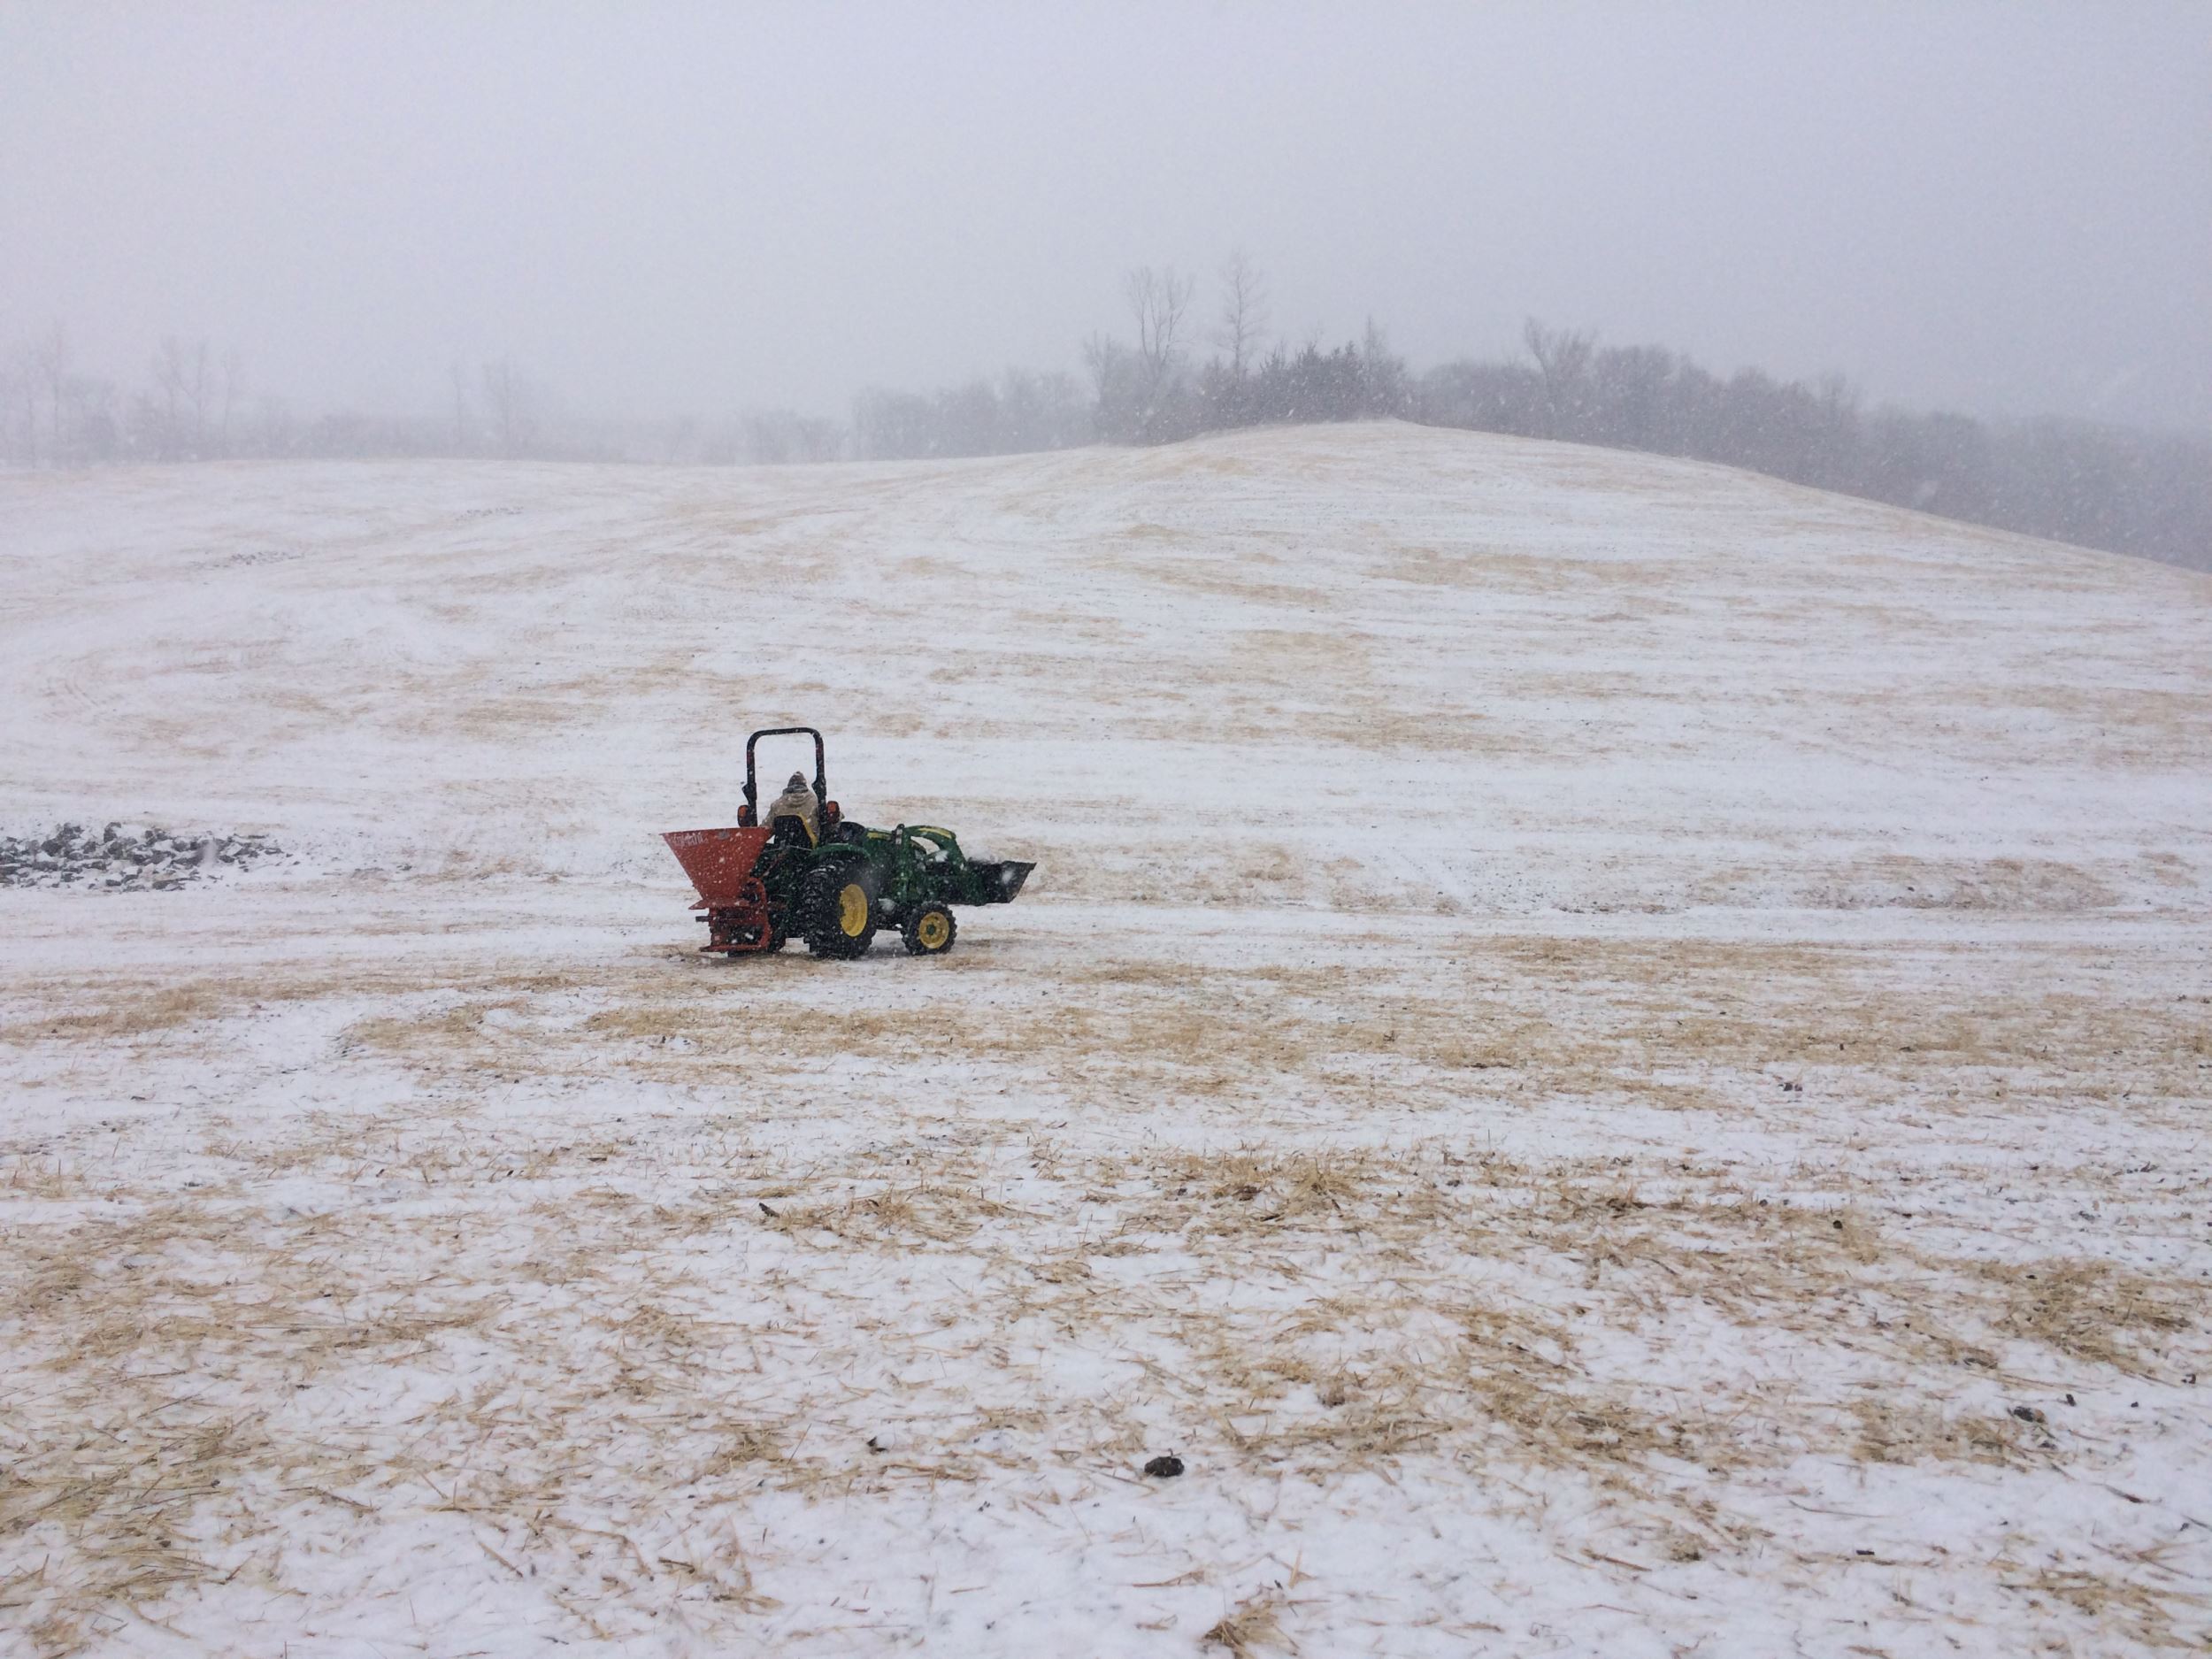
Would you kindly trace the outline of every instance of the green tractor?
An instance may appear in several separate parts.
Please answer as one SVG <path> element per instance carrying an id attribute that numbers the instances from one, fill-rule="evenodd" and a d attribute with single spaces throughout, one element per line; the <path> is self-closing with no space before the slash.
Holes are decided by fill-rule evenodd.
<path id="1" fill-rule="evenodd" d="M 694 883 L 710 936 L 702 951 L 736 955 L 780 950 L 792 936 L 802 938 L 817 956 L 849 959 L 865 954 L 879 927 L 896 926 L 911 955 L 938 955 L 950 949 L 957 933 L 952 906 L 1010 902 L 1034 868 L 1032 863 L 971 861 L 951 832 L 924 825 L 872 830 L 846 818 L 826 790 L 825 740 L 814 727 L 757 730 L 747 741 L 744 799 L 737 827 L 665 833 L 664 838 Z M 789 813 L 761 826 L 756 749 L 763 738 L 810 737 L 816 755 L 812 786 L 819 823 Z"/>

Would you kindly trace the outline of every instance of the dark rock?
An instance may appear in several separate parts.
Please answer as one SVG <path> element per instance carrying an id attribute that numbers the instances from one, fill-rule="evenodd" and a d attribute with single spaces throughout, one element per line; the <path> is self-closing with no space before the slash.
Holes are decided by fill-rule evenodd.
<path id="1" fill-rule="evenodd" d="M 265 835 L 231 836 L 211 834 L 176 837 L 158 826 L 125 834 L 119 824 L 110 824 L 99 838 L 82 834 L 76 825 L 63 825 L 52 833 L 14 838 L 0 836 L 0 886 L 74 887 L 82 882 L 118 890 L 139 891 L 172 887 L 219 871 L 220 866 L 244 868 L 261 859 L 284 856 L 284 849 Z"/>
<path id="2" fill-rule="evenodd" d="M 1179 1456 L 1171 1454 L 1154 1456 L 1146 1463 L 1143 1468 L 1144 1475 L 1156 1479 L 1170 1479 L 1181 1476 L 1185 1472 L 1186 1465 Z"/>

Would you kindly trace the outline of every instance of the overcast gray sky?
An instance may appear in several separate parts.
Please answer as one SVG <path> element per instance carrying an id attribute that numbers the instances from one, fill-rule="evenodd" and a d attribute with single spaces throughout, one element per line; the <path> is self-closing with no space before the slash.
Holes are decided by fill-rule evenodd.
<path id="1" fill-rule="evenodd" d="M 780 404 L 837 414 L 863 384 L 927 387 L 1010 363 L 1072 368 L 1085 332 L 1119 327 L 1118 273 L 1141 262 L 1211 273 L 1240 244 L 1268 271 L 1279 332 L 1354 334 L 1371 312 L 1416 365 L 1510 350 L 1524 316 L 1686 349 L 1717 370 L 1844 371 L 1873 398 L 1992 413 L 2053 411 L 2212 430 L 2212 4 L 1333 4 L 1082 5 L 91 4 L 0 0 L 0 347 L 60 317 L 89 368 L 134 381 L 165 333 L 242 348 L 251 383 L 304 406 L 436 411 L 449 362 L 511 354 L 580 412 L 711 414 Z"/>

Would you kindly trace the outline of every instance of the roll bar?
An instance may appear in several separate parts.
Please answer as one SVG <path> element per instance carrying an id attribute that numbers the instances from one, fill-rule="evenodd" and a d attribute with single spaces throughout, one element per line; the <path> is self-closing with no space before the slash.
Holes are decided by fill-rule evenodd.
<path id="1" fill-rule="evenodd" d="M 756 748 L 761 739 L 786 735 L 802 735 L 812 738 L 815 752 L 815 770 L 813 786 L 817 800 L 825 803 L 828 802 L 826 774 L 826 749 L 822 734 L 815 728 L 805 726 L 759 729 L 749 737 L 745 749 L 746 772 L 743 791 L 749 818 L 757 818 L 758 805 L 756 771 Z"/>

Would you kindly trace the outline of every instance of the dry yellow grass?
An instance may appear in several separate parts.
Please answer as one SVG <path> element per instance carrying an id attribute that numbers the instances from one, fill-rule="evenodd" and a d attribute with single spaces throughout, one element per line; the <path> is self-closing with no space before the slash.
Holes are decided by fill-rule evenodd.
<path id="1" fill-rule="evenodd" d="M 1722 1647 L 1778 1608 L 1806 1637 L 1883 1651 L 2200 1647 L 2212 1572 L 2189 1502 L 2207 1346 L 2203 840 L 2178 810 L 2130 832 L 2108 799 L 2173 803 L 2209 756 L 2201 583 L 1666 462 L 1375 426 L 1152 450 L 837 471 L 223 469 L 219 500 L 172 468 L 106 480 L 115 561 L 31 549 L 8 775 L 19 800 L 58 800 L 89 780 L 358 826 L 381 871 L 312 879 L 133 915 L 104 949 L 29 899 L 36 950 L 0 965 L 10 1111 L 0 1129 L 0 1640 L 41 1651 L 383 1638 L 431 1577 L 585 1645 L 844 1652 L 929 1643 L 1018 1569 L 1037 1599 L 1106 1583 L 1137 1630 L 1223 1652 L 1600 1645 L 1607 1619 Z M 649 925 L 627 862 L 723 772 L 737 708 L 760 725 L 833 718 L 869 822 L 943 818 L 1041 863 L 1021 909 L 979 920 L 945 962 L 700 964 L 679 896 Z M 337 528 L 261 570 L 268 508 Z M 1362 1585 L 1326 1557 L 1348 1536 L 1386 1541 L 1392 1571 Z M 978 1571 L 894 1585 L 920 1539 Z M 1 480 L 50 521 L 65 480 Z M 775 614 L 734 645 L 718 622 L 741 597 Z M 261 724 L 194 718 L 219 683 Z M 1138 1472 L 1168 1448 L 1191 1466 L 1171 1484 Z M 374 501 L 404 475 L 423 513 Z M 373 756 L 362 778 L 301 756 Z"/>
<path id="2" fill-rule="evenodd" d="M 577 1517 L 651 1490 L 689 1517 L 768 1492 L 842 1503 L 1041 1478 L 1124 1481 L 1168 1432 L 1203 1477 L 1330 1483 L 1458 1470 L 1502 1503 L 1571 1483 L 1634 1530 L 1586 1548 L 1640 1565 L 1772 1560 L 1777 1546 L 1729 1494 L 1811 1459 L 1902 1471 L 2085 1469 L 2085 1444 L 2052 1401 L 2055 1387 L 2169 1386 L 2206 1348 L 2201 1284 L 2116 1253 L 2148 1216 L 2212 1199 L 2193 1169 L 2130 1174 L 2143 1157 L 2067 1171 L 2102 1222 L 2002 1259 L 1982 1248 L 1990 1142 L 2029 1169 L 2039 1126 L 2096 1110 L 2170 1137 L 2201 1094 L 2203 1008 L 2145 974 L 2095 975 L 2113 948 L 2048 945 L 1997 976 L 1955 949 L 1509 936 L 1416 949 L 1381 923 L 1308 961 L 1196 961 L 1136 936 L 1106 953 L 973 954 L 954 972 L 887 977 L 864 1010 L 840 1002 L 850 974 L 937 964 L 695 964 L 658 949 L 553 970 L 456 958 L 249 986 L 217 976 L 147 993 L 125 979 L 0 987 L 24 1064 L 76 1068 L 221 1053 L 240 1032 L 296 1010 L 336 1033 L 317 1053 L 411 1085 L 380 1110 L 211 1116 L 180 1170 L 23 1136 L 0 1148 L 19 1220 L 0 1271 L 0 1322 L 18 1358 L 15 1422 L 45 1426 L 0 1485 L 0 1540 L 50 1540 L 35 1599 L 42 1651 L 96 1642 L 109 1609 L 180 1604 L 241 1582 L 289 1594 L 285 1541 L 306 1509 L 341 1531 L 424 1512 L 467 1516 L 488 1556 L 564 1587 L 585 1624 L 693 1583 L 733 1632 L 780 1602 L 752 1560 L 659 1545 Z M 2034 1593 L 2158 1641 L 2185 1630 L 2188 1602 L 2124 1562 L 2072 1564 Z M 1733 1344 L 1809 1380 L 1785 1392 L 1734 1375 L 1701 1390 L 1671 1383 L 1711 1343 Z M 500 1109 L 574 1086 L 662 1103 L 590 1114 Z M 843 1115 L 843 1093 L 942 1065 L 948 1086 Z M 417 1371 L 473 1378 L 394 1413 L 373 1380 Z M 1294 1611 L 1222 1619 L 1217 1644 L 1262 1652 Z M 1101 1356 L 1102 1386 L 1056 1378 L 1045 1354 Z M 2018 1400 L 2044 1402 L 2047 1426 L 2009 1415 Z M 1003 1116 L 1002 1087 L 1048 1102 Z"/>
<path id="3" fill-rule="evenodd" d="M 1217 1646 L 1226 1650 L 1233 1659 L 1250 1659 L 1272 1648 L 1296 1652 L 1295 1645 L 1287 1641 L 1279 1621 L 1279 1598 L 1269 1597 L 1242 1602 L 1203 1632 L 1200 1639 L 1202 1646 Z"/>

